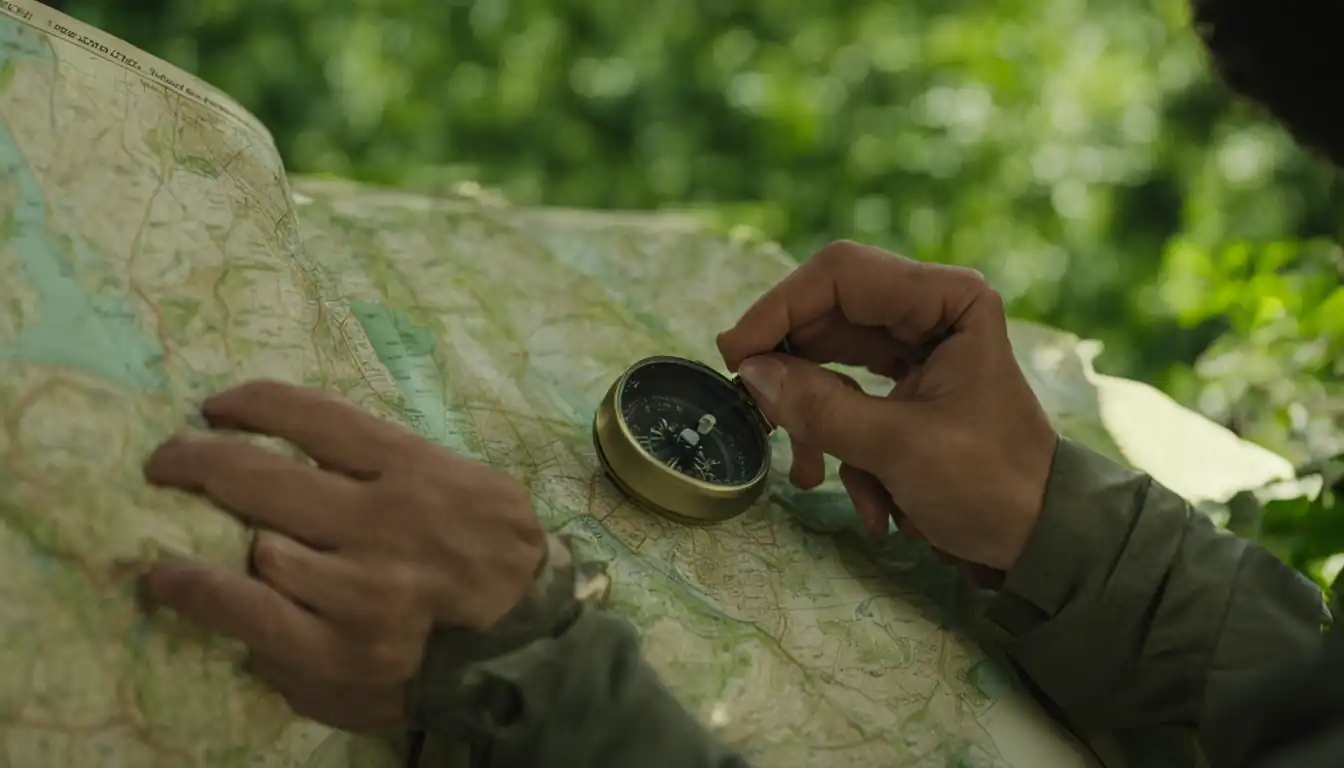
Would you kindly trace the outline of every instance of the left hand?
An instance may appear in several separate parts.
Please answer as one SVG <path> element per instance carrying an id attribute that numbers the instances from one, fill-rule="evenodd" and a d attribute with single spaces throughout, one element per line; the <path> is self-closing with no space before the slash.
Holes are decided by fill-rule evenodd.
<path id="1" fill-rule="evenodd" d="M 509 612 L 527 594 L 547 547 L 526 489 L 510 476 L 457 455 L 323 392 L 270 381 L 253 381 L 206 400 L 201 410 L 210 427 L 265 434 L 287 440 L 315 460 L 317 467 L 240 440 L 208 435 L 177 436 L 158 446 L 143 468 L 149 483 L 199 494 L 260 530 L 253 549 L 253 574 L 193 563 L 158 563 L 142 577 L 145 597 L 206 628 L 242 642 L 251 650 L 251 670 L 279 690 L 296 713 L 345 730 L 373 730 L 406 724 L 407 685 L 419 669 L 431 628 L 437 623 L 483 632 Z"/>

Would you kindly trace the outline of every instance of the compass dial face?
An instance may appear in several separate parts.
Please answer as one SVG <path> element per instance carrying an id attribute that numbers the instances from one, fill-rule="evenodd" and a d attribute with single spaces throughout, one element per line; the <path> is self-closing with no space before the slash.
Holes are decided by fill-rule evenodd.
<path id="1" fill-rule="evenodd" d="M 683 475 L 716 485 L 737 486 L 750 483 L 764 471 L 767 458 L 767 436 L 755 413 L 731 382 L 709 369 L 679 362 L 659 360 L 647 363 L 630 372 L 620 392 L 620 411 L 626 426 L 644 452 Z"/>

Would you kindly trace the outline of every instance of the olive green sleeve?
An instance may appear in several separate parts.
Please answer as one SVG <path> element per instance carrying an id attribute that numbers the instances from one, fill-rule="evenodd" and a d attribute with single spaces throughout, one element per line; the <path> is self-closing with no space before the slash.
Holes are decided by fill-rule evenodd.
<path id="1" fill-rule="evenodd" d="M 1061 438 L 1050 474 L 1043 512 L 1022 555 L 982 614 L 983 637 L 996 645 L 1052 709 L 1097 750 L 1108 765 L 1240 765 L 1257 734 L 1253 705 L 1244 704 L 1244 691 L 1274 673 L 1280 664 L 1320 647 L 1322 626 L 1330 620 L 1319 589 L 1260 547 L 1216 529 L 1211 520 L 1146 475 L 1123 467 L 1076 443 Z"/>
<path id="2" fill-rule="evenodd" d="M 422 666 L 407 695 L 414 730 L 409 734 L 407 764 L 416 768 L 558 768 L 598 766 L 644 768 L 742 768 L 747 763 L 719 744 L 676 700 L 643 658 L 634 628 L 618 617 L 600 609 L 610 583 L 600 565 L 579 560 L 568 538 L 548 535 L 548 549 L 532 589 L 508 615 L 484 634 L 438 626 L 429 637 Z"/>
<path id="3" fill-rule="evenodd" d="M 476 768 L 591 768 L 746 768 L 749 763 L 719 743 L 676 700 L 643 658 L 634 629 L 619 617 L 590 606 L 584 608 L 574 623 L 558 637 L 543 639 L 509 655 L 475 666 L 464 681 L 460 706 L 470 723 L 463 736 L 470 745 L 470 759 L 420 760 L 424 768 L 466 765 Z"/>

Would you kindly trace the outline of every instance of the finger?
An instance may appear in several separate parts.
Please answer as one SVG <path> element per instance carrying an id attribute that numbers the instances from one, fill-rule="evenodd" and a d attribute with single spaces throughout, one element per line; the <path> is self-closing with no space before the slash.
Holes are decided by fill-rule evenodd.
<path id="1" fill-rule="evenodd" d="M 792 331 L 837 309 L 849 323 L 883 329 L 903 344 L 919 348 L 945 330 L 1006 337 L 1002 301 L 975 270 L 910 260 L 869 246 L 843 241 L 825 247 L 755 302 L 732 329 L 720 336 L 720 349 L 731 371 L 750 356 L 767 352 Z"/>
<path id="2" fill-rule="evenodd" d="M 178 435 L 161 444 L 146 461 L 143 470 L 146 480 L 153 485 L 178 489 L 205 496 L 248 523 L 278 530 L 318 547 L 332 548 L 348 540 L 356 521 L 355 511 L 361 486 L 353 480 L 302 463 L 252 444 L 228 438 L 194 435 Z"/>
<path id="3" fill-rule="evenodd" d="M 819 363 L 836 363 L 865 368 L 879 375 L 894 379 L 902 377 L 916 357 L 916 349 L 895 339 L 886 329 L 857 325 L 847 320 L 837 308 L 814 320 L 789 331 L 790 354 Z"/>
<path id="4" fill-rule="evenodd" d="M 846 318 L 838 307 L 789 331 L 794 355 L 820 363 L 836 363 L 866 368 L 882 374 L 909 358 L 913 350 L 910 345 L 900 342 L 883 328 L 855 324 Z"/>
<path id="5" fill-rule="evenodd" d="M 837 373 L 796 357 L 774 355 L 761 355 L 744 361 L 738 372 L 767 419 L 788 431 L 790 436 L 843 461 L 875 474 L 898 436 L 907 406 L 903 402 L 873 397 L 856 389 Z"/>
<path id="6" fill-rule="evenodd" d="M 897 510 L 896 506 L 889 493 L 876 477 L 850 464 L 842 464 L 839 471 L 841 481 L 867 531 L 876 539 L 886 535 L 891 520 Z"/>
<path id="7" fill-rule="evenodd" d="M 368 686 L 342 686 L 304 678 L 282 663 L 254 654 L 247 662 L 247 671 L 265 682 L 284 698 L 294 713 L 336 728 L 352 732 L 365 732 L 388 729 L 406 724 L 405 689 L 400 685 Z"/>
<path id="8" fill-rule="evenodd" d="M 825 479 L 825 467 L 824 452 L 791 435 L 790 439 L 793 456 L 793 462 L 790 473 L 790 481 L 798 488 L 808 490 L 819 486 Z M 844 385 L 857 392 L 863 392 L 861 385 L 849 375 L 838 371 L 831 371 Z"/>
<path id="9" fill-rule="evenodd" d="M 819 486 L 825 479 L 825 461 L 823 452 L 802 440 L 790 437 L 792 460 L 789 476 L 790 482 L 799 489 L 808 490 Z"/>
<path id="10" fill-rule="evenodd" d="M 860 383 L 851 376 L 845 373 L 838 371 L 826 369 L 833 375 L 839 379 L 847 387 L 856 392 L 864 393 L 865 391 Z"/>
<path id="11" fill-rule="evenodd" d="M 175 563 L 155 565 L 141 578 L 141 586 L 150 603 L 170 608 L 187 620 L 208 630 L 241 642 L 254 652 L 274 659 L 288 666 L 318 671 L 326 667 L 338 667 L 345 661 L 338 638 L 317 617 L 295 605 L 273 588 L 244 574 L 211 566 Z"/>
<path id="12" fill-rule="evenodd" d="M 419 627 L 417 617 L 428 613 L 413 605 L 419 593 L 409 585 L 399 589 L 389 589 L 386 585 L 398 583 L 391 579 L 377 580 L 370 568 L 339 554 L 319 552 L 285 536 L 264 532 L 258 535 L 252 551 L 252 563 L 256 576 L 292 600 L 356 634 L 366 634 L 371 631 L 407 635 L 420 631 L 428 634 L 428 626 Z"/>
<path id="13" fill-rule="evenodd" d="M 403 428 L 364 412 L 350 402 L 317 389 L 297 386 L 271 380 L 256 380 L 227 390 L 207 399 L 200 410 L 212 427 L 234 429 L 278 437 L 290 442 L 322 465 L 355 476 L 363 476 L 386 469 L 389 463 L 403 455 L 403 448 L 414 435 Z"/>

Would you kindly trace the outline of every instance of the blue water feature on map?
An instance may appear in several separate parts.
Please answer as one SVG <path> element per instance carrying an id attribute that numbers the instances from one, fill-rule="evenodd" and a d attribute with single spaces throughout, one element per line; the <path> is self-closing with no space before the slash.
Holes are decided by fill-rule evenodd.
<path id="1" fill-rule="evenodd" d="M 0 120 L 0 175 L 18 192 L 19 202 L 0 216 L 8 246 L 16 252 L 23 275 L 34 291 L 38 302 L 36 320 L 23 327 L 11 343 L 0 345 L 0 359 L 78 368 L 134 391 L 165 391 L 164 350 L 137 320 L 135 312 L 121 297 L 93 295 L 77 279 L 74 267 L 97 264 L 97 257 L 87 245 L 76 240 L 63 242 L 47 227 L 48 205 L 39 183 L 6 123 Z M 39 37 L 12 20 L 0 21 L 0 72 L 6 72 L 23 60 L 52 64 L 52 53 Z"/>
<path id="2" fill-rule="evenodd" d="M 475 448 L 454 425 L 462 416 L 454 414 L 447 398 L 448 386 L 433 355 L 438 342 L 433 330 L 418 326 L 408 314 L 397 309 L 369 302 L 356 300 L 350 302 L 350 307 L 379 359 L 392 377 L 403 399 L 405 416 L 419 433 L 436 443 L 473 458 L 480 458 Z"/>

